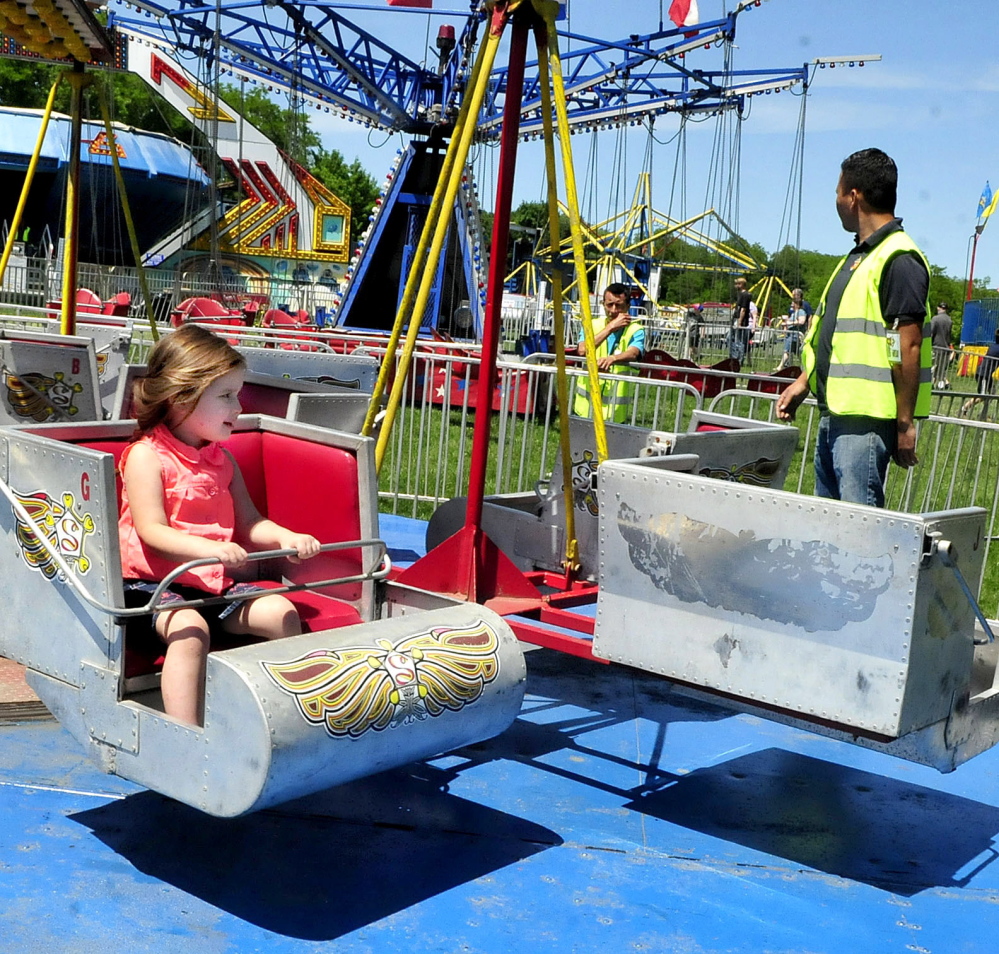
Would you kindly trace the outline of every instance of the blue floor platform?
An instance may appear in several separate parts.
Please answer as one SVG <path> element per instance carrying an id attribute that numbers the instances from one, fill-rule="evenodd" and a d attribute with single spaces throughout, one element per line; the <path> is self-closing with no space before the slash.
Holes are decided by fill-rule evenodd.
<path id="1" fill-rule="evenodd" d="M 0 953 L 111 954 L 336 952 L 374 954 L 706 952 L 993 953 L 999 944 L 999 753 L 988 751 L 950 775 L 691 700 L 656 677 L 537 649 L 528 653 L 528 691 L 521 716 L 508 732 L 488 742 L 240 819 L 220 821 L 99 772 L 54 721 L 0 725 Z M 423 547 L 419 525 L 386 519 L 383 528 L 399 563 Z"/>

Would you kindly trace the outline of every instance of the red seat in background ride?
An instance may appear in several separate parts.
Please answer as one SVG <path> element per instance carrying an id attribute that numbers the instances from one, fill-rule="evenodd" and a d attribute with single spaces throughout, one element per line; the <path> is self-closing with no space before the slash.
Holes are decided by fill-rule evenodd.
<path id="1" fill-rule="evenodd" d="M 127 292 L 119 292 L 107 301 L 103 303 L 102 310 L 103 315 L 116 317 L 127 317 L 131 308 L 132 298 L 131 294 Z"/>
<path id="2" fill-rule="evenodd" d="M 643 355 L 640 363 L 656 365 L 655 369 L 643 369 L 640 375 L 657 380 L 672 381 L 688 384 L 700 393 L 704 399 L 710 399 L 718 395 L 726 386 L 726 379 L 718 375 L 703 372 L 724 372 L 737 373 L 741 365 L 735 358 L 726 358 L 710 366 L 701 366 L 688 359 L 674 357 L 664 350 L 653 349 Z"/>
<path id="3" fill-rule="evenodd" d="M 297 331 L 308 331 L 310 334 L 289 334 L 286 336 L 307 342 L 312 339 L 318 330 L 310 318 L 308 312 L 301 310 L 292 315 L 282 309 L 272 308 L 265 313 L 261 323 L 263 328 L 271 328 L 282 333 Z M 307 345 L 299 345 L 284 341 L 277 346 L 283 349 L 288 350 L 317 351 L 318 347 Z"/>
<path id="4" fill-rule="evenodd" d="M 783 390 L 790 382 L 798 378 L 802 369 L 797 366 L 789 366 L 783 369 L 764 376 L 751 376 L 747 382 L 747 390 L 762 393 L 776 394 Z M 777 378 L 781 381 L 770 380 Z"/>
<path id="5" fill-rule="evenodd" d="M 194 322 L 210 324 L 223 324 L 244 326 L 245 322 L 242 314 L 238 312 L 232 312 L 220 302 L 206 297 L 192 297 L 181 302 L 171 314 L 170 321 L 174 327 L 179 327 L 186 322 Z"/>
<path id="6" fill-rule="evenodd" d="M 75 297 L 76 314 L 100 314 L 103 309 L 103 302 L 99 296 L 89 288 L 78 288 Z M 50 303 L 49 307 L 57 309 L 61 308 L 61 299 Z"/>

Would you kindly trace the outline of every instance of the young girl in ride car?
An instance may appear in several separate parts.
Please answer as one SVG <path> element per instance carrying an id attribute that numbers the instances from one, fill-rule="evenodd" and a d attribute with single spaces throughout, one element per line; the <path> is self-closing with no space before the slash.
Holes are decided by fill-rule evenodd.
<path id="1" fill-rule="evenodd" d="M 158 582 L 183 562 L 214 556 L 220 563 L 196 567 L 179 576 L 164 594 L 161 604 L 221 595 L 244 596 L 259 589 L 251 584 L 235 582 L 231 573 L 247 566 L 247 550 L 294 549 L 301 560 L 317 554 L 320 543 L 311 535 L 294 532 L 263 518 L 253 504 L 235 459 L 221 444 L 230 437 L 241 409 L 237 398 L 243 384 L 246 360 L 223 340 L 193 324 L 164 336 L 151 351 L 146 375 L 136 382 L 133 399 L 140 437 L 125 450 L 119 466 L 123 479 L 119 536 L 127 603 L 137 606 L 147 603 Z M 245 634 L 274 639 L 302 632 L 295 605 L 279 594 L 202 607 L 160 611 L 154 617 L 154 629 L 167 646 L 160 685 L 166 714 L 195 725 L 202 724 L 206 657 L 210 642 L 210 621 L 231 634 Z"/>

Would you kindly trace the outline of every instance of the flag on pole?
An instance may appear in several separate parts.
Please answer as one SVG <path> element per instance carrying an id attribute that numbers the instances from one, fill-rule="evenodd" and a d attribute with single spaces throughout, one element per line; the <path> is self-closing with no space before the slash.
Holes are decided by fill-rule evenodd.
<path id="1" fill-rule="evenodd" d="M 987 181 L 978 204 L 977 217 L 980 219 L 987 208 L 989 208 L 993 198 L 992 190 L 988 181 Z"/>
<path id="2" fill-rule="evenodd" d="M 993 196 L 988 204 L 980 214 L 980 217 L 983 223 L 996 209 L 998 203 L 999 205 L 999 191 Z"/>
<path id="3" fill-rule="evenodd" d="M 700 19 L 697 0 L 673 0 L 669 10 L 669 18 L 679 27 L 690 26 L 698 23 Z"/>

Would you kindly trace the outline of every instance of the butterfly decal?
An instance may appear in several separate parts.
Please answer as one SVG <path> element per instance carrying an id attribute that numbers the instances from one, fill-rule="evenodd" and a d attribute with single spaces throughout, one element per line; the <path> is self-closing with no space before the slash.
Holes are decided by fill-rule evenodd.
<path id="1" fill-rule="evenodd" d="M 499 673 L 499 637 L 488 624 L 481 620 L 466 628 L 435 628 L 394 642 L 382 638 L 376 645 L 316 650 L 286 663 L 261 662 L 261 666 L 276 686 L 295 697 L 300 713 L 310 724 L 323 725 L 330 736 L 357 738 L 369 730 L 380 731 L 464 708 L 478 699 Z"/>

